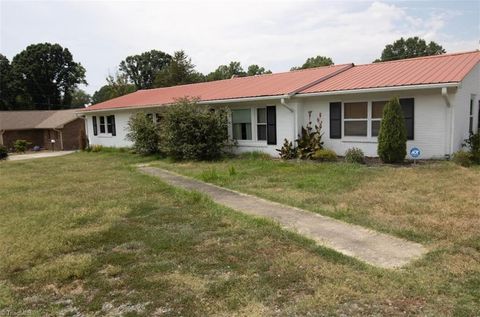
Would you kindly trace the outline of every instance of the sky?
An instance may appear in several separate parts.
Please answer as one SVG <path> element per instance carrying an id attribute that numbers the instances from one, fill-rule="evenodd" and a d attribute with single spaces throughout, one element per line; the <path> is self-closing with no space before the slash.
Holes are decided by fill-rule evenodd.
<path id="1" fill-rule="evenodd" d="M 274 72 L 287 71 L 293 66 L 301 65 L 308 57 L 322 55 L 331 57 L 336 64 L 349 63 L 369 63 L 380 56 L 384 46 L 401 37 L 417 36 L 440 44 L 449 52 L 467 51 L 479 49 L 480 31 L 480 0 L 466 1 L 352 1 L 250 0 L 126 1 L 68 1 L 46 1 L 0 0 L 0 52 L 10 60 L 29 45 L 44 42 L 57 43 L 69 49 L 75 60 L 85 66 L 88 85 L 80 87 L 91 94 L 106 83 L 105 77 L 116 72 L 119 64 L 125 57 L 153 49 L 171 53 L 183 49 L 190 56 L 198 71 L 208 73 L 220 65 L 235 60 L 240 61 L 245 70 L 249 64 L 258 64 Z"/>

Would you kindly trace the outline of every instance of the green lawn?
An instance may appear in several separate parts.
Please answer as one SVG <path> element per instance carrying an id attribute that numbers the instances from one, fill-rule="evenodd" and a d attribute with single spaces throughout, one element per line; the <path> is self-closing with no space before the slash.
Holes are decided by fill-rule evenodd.
<path id="1" fill-rule="evenodd" d="M 125 153 L 79 153 L 63 157 L 19 162 L 0 162 L 0 315 L 73 315 L 77 312 L 87 315 L 164 316 L 221 316 L 316 315 L 381 316 L 385 315 L 474 316 L 480 309 L 480 231 L 470 227 L 478 222 L 478 208 L 470 211 L 469 206 L 478 206 L 478 195 L 472 198 L 468 188 L 462 197 L 454 182 L 461 178 L 465 185 L 478 184 L 479 169 L 465 170 L 446 164 L 422 168 L 414 173 L 439 174 L 439 179 L 452 181 L 452 186 L 443 192 L 442 205 L 453 199 L 461 204 L 454 210 L 442 210 L 443 218 L 455 232 L 438 232 L 433 228 L 417 229 L 406 235 L 428 242 L 433 250 L 424 258 L 401 270 L 393 271 L 374 268 L 315 245 L 310 241 L 282 230 L 270 222 L 258 220 L 219 206 L 200 195 L 175 189 L 154 178 L 138 173 L 133 164 L 152 160 Z M 383 184 L 377 201 L 372 201 L 372 206 L 383 205 L 382 199 L 400 190 L 415 197 L 417 191 L 407 188 L 392 188 L 383 178 L 390 173 L 401 173 L 403 169 L 358 167 L 339 164 L 308 164 L 286 163 L 255 158 L 231 160 L 214 163 L 190 163 L 174 164 L 164 161 L 155 163 L 213 182 L 356 222 L 361 217 L 355 217 L 349 209 L 360 193 L 356 193 L 360 184 Z M 364 210 L 365 224 L 403 233 L 402 222 L 397 229 L 387 221 L 374 221 L 369 218 L 383 214 L 382 208 L 374 207 L 374 215 Z M 415 228 L 434 216 L 417 218 L 416 210 L 406 210 Z M 426 210 L 434 198 L 419 202 Z"/>

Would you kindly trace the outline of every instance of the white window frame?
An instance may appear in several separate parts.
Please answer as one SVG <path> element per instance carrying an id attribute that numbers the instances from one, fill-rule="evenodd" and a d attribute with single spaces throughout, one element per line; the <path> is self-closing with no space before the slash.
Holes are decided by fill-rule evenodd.
<path id="1" fill-rule="evenodd" d="M 254 108 L 255 126 L 255 141 L 260 142 L 267 142 L 267 134 L 265 140 L 259 140 L 258 137 L 258 126 L 265 126 L 265 131 L 267 131 L 267 119 L 266 106 L 262 107 L 263 106 L 259 106 Z M 263 123 L 259 123 L 258 120 L 258 110 L 260 109 L 264 109 L 265 111 L 265 122 Z"/>
<path id="2" fill-rule="evenodd" d="M 262 108 L 266 110 L 267 105 L 262 106 L 253 106 L 248 108 L 244 107 L 236 107 L 230 109 L 230 122 L 231 122 L 229 130 L 230 136 L 233 140 L 233 133 L 232 110 L 244 110 L 249 109 L 251 117 L 251 128 L 252 140 L 236 140 L 239 146 L 267 146 L 267 140 L 258 140 L 258 129 L 257 125 L 264 125 L 262 124 L 258 124 L 257 117 L 257 110 Z M 267 125 L 265 121 L 265 126 Z"/>
<path id="3" fill-rule="evenodd" d="M 99 115 L 101 116 L 97 116 L 97 135 L 101 137 L 111 137 L 113 136 L 111 132 L 109 134 L 108 129 L 108 121 L 107 117 L 111 116 L 109 115 Z M 101 119 L 102 117 L 104 121 L 105 131 L 103 134 L 101 131 Z"/>
<path id="4" fill-rule="evenodd" d="M 371 136 L 371 128 L 370 124 L 371 112 L 371 103 L 372 102 L 363 100 L 364 101 L 343 101 L 342 104 L 342 138 L 353 139 L 365 140 Z M 349 118 L 345 118 L 345 103 L 364 103 L 366 102 L 367 104 L 367 117 L 365 118 L 355 118 L 353 119 Z M 362 121 L 367 121 L 367 135 L 365 136 L 351 136 L 345 135 L 345 122 L 354 122 L 352 121 L 364 122 Z"/>
<path id="5" fill-rule="evenodd" d="M 372 136 L 372 122 L 377 121 L 381 122 L 382 118 L 372 118 L 373 112 L 373 102 L 381 102 L 383 101 L 388 102 L 388 98 L 383 99 L 376 99 L 367 101 L 363 100 L 352 100 L 342 101 L 342 140 L 349 142 L 352 141 L 358 141 L 377 142 L 379 136 Z M 362 118 L 358 119 L 345 119 L 345 103 L 364 103 L 367 102 L 367 119 Z M 351 136 L 345 135 L 345 121 L 367 121 L 367 136 Z"/>

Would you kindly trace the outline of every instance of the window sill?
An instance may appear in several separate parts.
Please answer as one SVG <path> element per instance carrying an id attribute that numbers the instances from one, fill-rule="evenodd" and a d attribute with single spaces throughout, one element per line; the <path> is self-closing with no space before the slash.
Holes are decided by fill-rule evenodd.
<path id="1" fill-rule="evenodd" d="M 378 143 L 378 142 L 377 138 L 362 138 L 358 139 L 350 138 L 345 138 L 340 140 L 342 141 L 340 142 L 345 143 L 370 143 L 374 144 Z"/>
<path id="2" fill-rule="evenodd" d="M 114 136 L 111 134 L 98 134 L 97 137 L 102 138 L 111 138 Z"/>
<path id="3" fill-rule="evenodd" d="M 267 145 L 266 141 L 262 142 L 262 141 L 238 140 L 237 141 L 238 146 L 249 147 L 267 147 Z"/>

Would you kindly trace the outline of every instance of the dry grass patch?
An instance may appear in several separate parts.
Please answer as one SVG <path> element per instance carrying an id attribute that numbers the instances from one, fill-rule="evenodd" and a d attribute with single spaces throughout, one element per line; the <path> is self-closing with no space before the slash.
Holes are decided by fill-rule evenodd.
<path id="1" fill-rule="evenodd" d="M 470 316 L 479 310 L 478 291 L 480 283 L 480 267 L 477 263 L 480 241 L 476 235 L 467 236 L 428 254 L 425 258 L 402 270 L 394 271 L 376 269 L 327 249 L 316 246 L 313 242 L 282 230 L 271 222 L 255 219 L 218 206 L 199 194 L 177 190 L 156 179 L 140 174 L 131 164 L 152 159 L 120 153 L 79 153 L 59 158 L 34 161 L 0 163 L 0 189 L 2 193 L 0 211 L 0 315 L 56 316 L 60 315 L 191 316 L 253 316 L 332 315 L 365 316 L 380 315 Z M 277 188 L 283 188 L 281 199 L 308 206 L 332 205 L 331 211 L 321 211 L 354 221 L 348 210 L 340 212 L 331 200 L 354 191 L 358 184 L 382 176 L 383 170 L 352 166 L 285 163 L 262 159 L 237 164 L 235 160 L 209 164 L 193 163 L 184 172 L 198 168 L 199 174 L 236 189 L 253 188 L 259 194 L 276 198 Z M 297 201 L 289 189 L 305 194 Z M 214 169 L 203 175 L 198 166 Z M 230 175 L 228 168 L 235 164 L 236 174 Z M 317 199 L 316 192 L 323 193 Z"/>

